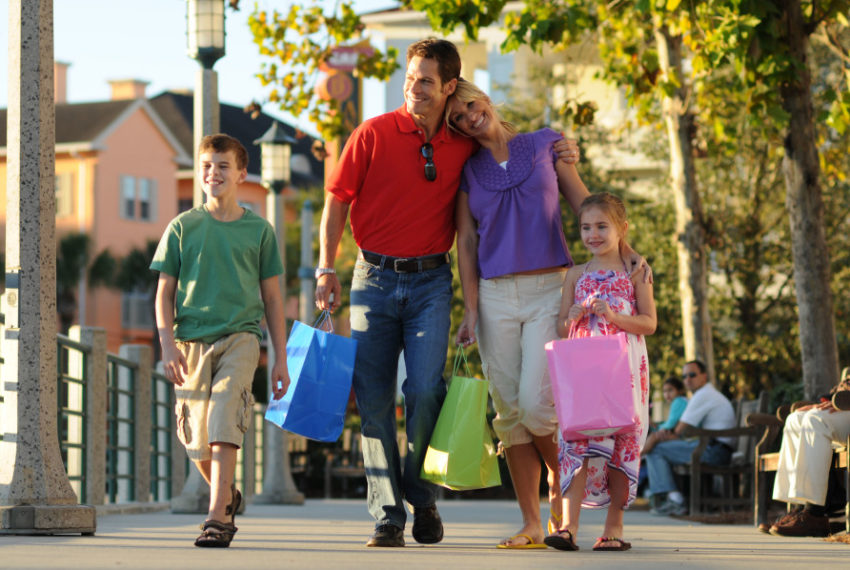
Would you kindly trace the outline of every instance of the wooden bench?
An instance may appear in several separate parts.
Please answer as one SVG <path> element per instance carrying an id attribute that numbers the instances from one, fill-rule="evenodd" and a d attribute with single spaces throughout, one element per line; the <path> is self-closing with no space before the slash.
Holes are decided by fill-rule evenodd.
<path id="1" fill-rule="evenodd" d="M 779 452 L 774 450 L 788 413 L 799 407 L 799 404 L 785 410 L 780 409 L 776 415 L 754 414 L 747 418 L 748 424 L 762 430 L 762 436 L 755 450 L 754 497 L 753 506 L 755 526 L 765 530 L 769 527 L 768 507 L 772 499 L 773 475 L 777 471 L 779 460 Z M 850 436 L 843 446 L 834 447 L 831 469 L 845 469 L 845 487 L 846 493 L 845 516 L 845 530 L 850 534 L 850 469 L 848 469 L 848 455 L 850 448 Z M 839 396 L 840 392 L 833 396 L 833 405 L 840 410 L 850 410 L 850 392 L 845 392 L 843 396 Z"/>
<path id="2" fill-rule="evenodd" d="M 738 427 L 722 430 L 710 430 L 692 427 L 684 433 L 685 437 L 699 437 L 699 443 L 692 453 L 690 463 L 673 466 L 673 472 L 680 477 L 689 478 L 689 514 L 705 513 L 712 508 L 728 510 L 738 507 L 749 507 L 752 503 L 751 474 L 755 472 L 754 451 L 757 439 L 763 433 L 759 428 L 746 425 L 746 419 L 749 414 L 766 410 L 768 400 L 767 394 L 763 391 L 756 400 L 739 399 L 733 402 Z M 737 437 L 729 465 L 709 465 L 700 461 L 704 451 L 711 441 L 720 437 Z M 719 496 L 713 493 L 715 478 L 721 479 L 721 491 Z"/>

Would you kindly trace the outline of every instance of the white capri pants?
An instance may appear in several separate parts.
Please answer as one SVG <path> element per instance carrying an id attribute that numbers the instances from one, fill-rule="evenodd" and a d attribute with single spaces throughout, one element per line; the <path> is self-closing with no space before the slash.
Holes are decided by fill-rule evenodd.
<path id="1" fill-rule="evenodd" d="M 542 436 L 556 432 L 557 422 L 544 347 L 545 343 L 558 338 L 556 325 L 561 299 L 561 291 L 566 269 L 535 275 L 511 275 L 479 281 L 479 319 L 477 329 L 478 343 L 485 375 L 490 385 L 490 391 L 497 414 L 492 426 L 504 447 L 532 442 L 532 436 Z"/>
<path id="2" fill-rule="evenodd" d="M 840 411 L 832 412 L 812 409 L 807 411 L 792 413 L 787 417 L 783 431 L 779 460 L 774 486 L 773 499 L 791 503 L 825 505 L 828 479 L 834 444 L 844 445 L 850 431 L 850 411 Z"/>

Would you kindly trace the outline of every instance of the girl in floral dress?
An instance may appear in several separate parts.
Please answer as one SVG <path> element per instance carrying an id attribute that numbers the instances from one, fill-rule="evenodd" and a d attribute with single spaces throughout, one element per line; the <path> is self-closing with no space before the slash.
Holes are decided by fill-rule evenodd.
<path id="1" fill-rule="evenodd" d="M 646 348 L 643 336 L 654 333 L 657 321 L 652 285 L 643 278 L 643 268 L 630 276 L 620 254 L 628 225 L 625 208 L 620 199 L 608 193 L 592 194 L 582 202 L 579 214 L 582 241 L 593 256 L 588 263 L 570 268 L 564 282 L 562 302 L 558 320 L 558 332 L 561 337 L 581 337 L 627 333 L 633 395 L 639 414 L 640 422 L 633 431 L 612 436 L 566 441 L 559 430 L 560 483 L 564 499 L 564 517 L 560 528 L 544 540 L 547 545 L 563 550 L 579 550 L 575 540 L 578 529 L 581 508 L 608 508 L 603 535 L 595 541 L 593 550 L 627 550 L 631 545 L 623 540 L 623 512 L 636 496 L 640 454 L 648 429 L 648 391 L 649 377 Z"/>

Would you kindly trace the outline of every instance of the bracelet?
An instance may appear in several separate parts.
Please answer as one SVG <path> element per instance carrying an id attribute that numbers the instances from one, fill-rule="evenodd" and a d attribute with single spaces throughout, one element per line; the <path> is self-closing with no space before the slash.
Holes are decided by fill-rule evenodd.
<path id="1" fill-rule="evenodd" d="M 314 277 L 318 280 L 322 275 L 331 274 L 335 274 L 336 272 L 334 268 L 317 267 L 315 271 Z"/>

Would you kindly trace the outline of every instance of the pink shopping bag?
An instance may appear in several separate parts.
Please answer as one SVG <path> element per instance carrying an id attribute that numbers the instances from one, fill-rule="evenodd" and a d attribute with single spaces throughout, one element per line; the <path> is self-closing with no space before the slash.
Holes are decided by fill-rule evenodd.
<path id="1" fill-rule="evenodd" d="M 554 400 L 561 431 L 566 441 L 613 435 L 631 430 L 639 421 L 634 399 L 628 355 L 627 338 L 625 332 L 613 335 L 597 336 L 550 341 L 545 345 Z"/>

